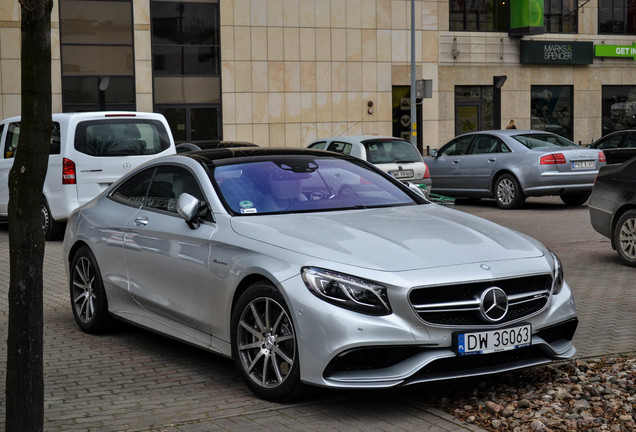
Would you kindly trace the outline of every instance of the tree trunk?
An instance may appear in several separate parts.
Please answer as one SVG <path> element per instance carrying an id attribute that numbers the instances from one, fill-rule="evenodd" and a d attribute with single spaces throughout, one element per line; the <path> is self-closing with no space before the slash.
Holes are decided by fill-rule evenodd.
<path id="1" fill-rule="evenodd" d="M 10 257 L 9 319 L 7 350 L 6 397 L 6 431 L 43 431 L 44 411 L 43 351 L 43 265 L 45 240 L 41 224 L 42 190 L 47 168 L 51 133 L 51 57 L 50 18 L 52 7 L 52 0 L 19 0 L 21 7 L 21 66 L 22 116 L 18 148 L 9 177 L 9 235 Z"/>

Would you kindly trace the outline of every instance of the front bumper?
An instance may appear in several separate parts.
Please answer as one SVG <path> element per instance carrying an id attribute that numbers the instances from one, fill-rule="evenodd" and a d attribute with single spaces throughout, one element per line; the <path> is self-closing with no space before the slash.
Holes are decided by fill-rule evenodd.
<path id="1" fill-rule="evenodd" d="M 303 286 L 296 285 L 296 278 L 292 278 L 294 294 L 289 303 L 295 322 L 302 381 L 316 386 L 343 388 L 387 388 L 425 382 L 496 373 L 548 363 L 553 360 L 570 358 L 577 352 L 571 341 L 578 322 L 570 288 L 566 283 L 559 295 L 553 295 L 547 308 L 537 314 L 521 321 L 532 324 L 533 333 L 531 345 L 523 348 L 495 353 L 460 356 L 452 349 L 453 332 L 466 330 L 456 326 L 432 326 L 420 320 L 405 299 L 404 304 L 392 300 L 393 314 L 385 316 L 375 317 L 343 309 L 326 303 L 314 296 Z M 291 288 L 284 287 L 283 292 Z M 494 326 L 484 328 L 499 328 Z"/>

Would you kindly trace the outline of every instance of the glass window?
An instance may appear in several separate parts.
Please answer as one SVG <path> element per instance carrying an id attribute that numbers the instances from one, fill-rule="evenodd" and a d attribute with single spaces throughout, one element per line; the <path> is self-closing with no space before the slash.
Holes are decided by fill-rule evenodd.
<path id="1" fill-rule="evenodd" d="M 220 75 L 219 8 L 216 2 L 174 2 L 152 1 L 152 27 L 153 69 L 156 76 L 187 75 L 201 76 Z"/>
<path id="2" fill-rule="evenodd" d="M 104 109 L 135 110 L 134 54 L 133 37 L 132 0 L 59 0 L 62 72 L 62 99 L 64 112 L 89 111 Z M 110 85 L 101 93 L 98 88 L 101 76 L 110 76 Z"/>
<path id="3" fill-rule="evenodd" d="M 466 154 L 471 143 L 474 135 L 468 135 L 466 136 L 461 136 L 453 140 L 441 148 L 437 155 L 441 156 L 455 156 L 462 155 Z"/>
<path id="4" fill-rule="evenodd" d="M 616 133 L 618 134 L 613 134 L 606 137 L 598 141 L 594 146 L 594 148 L 601 149 L 608 149 L 619 148 L 621 143 L 624 138 L 624 133 Z"/>
<path id="5" fill-rule="evenodd" d="M 458 135 L 472 131 L 487 130 L 493 129 L 494 125 L 494 107 L 493 86 L 455 86 L 455 133 Z"/>
<path id="6" fill-rule="evenodd" d="M 573 91 L 572 86 L 531 86 L 531 128 L 555 133 L 572 140 L 573 116 Z"/>
<path id="7" fill-rule="evenodd" d="M 578 0 L 544 0 L 544 21 L 545 31 L 548 33 L 578 33 Z"/>
<path id="8" fill-rule="evenodd" d="M 338 142 L 333 141 L 335 142 L 330 143 L 327 149 L 329 151 L 338 152 L 336 153 L 350 154 L 352 147 L 352 145 L 348 143 Z"/>
<path id="9" fill-rule="evenodd" d="M 602 86 L 602 134 L 605 135 L 614 131 L 622 130 L 636 127 L 636 86 Z"/>
<path id="10" fill-rule="evenodd" d="M 422 158 L 416 147 L 410 142 L 399 140 L 374 140 L 364 142 L 364 146 L 367 154 L 367 160 L 371 163 L 375 164 L 395 162 L 402 163 L 422 162 Z"/>
<path id="11" fill-rule="evenodd" d="M 472 148 L 471 154 L 482 154 L 495 153 L 499 152 L 499 140 L 495 137 L 487 135 L 477 135 L 475 138 L 475 142 Z"/>
<path id="12" fill-rule="evenodd" d="M 154 120 L 126 119 L 120 119 L 109 121 L 86 121 L 78 124 L 75 135 L 75 149 L 82 153 L 92 156 L 108 157 L 115 156 L 151 155 L 159 153 L 169 148 L 169 138 L 162 123 Z"/>
<path id="13" fill-rule="evenodd" d="M 451 0 L 450 5 L 450 30 L 487 31 L 498 31 L 503 32 L 508 31 L 509 27 L 508 13 L 508 2 L 501 0 Z"/>
<path id="14" fill-rule="evenodd" d="M 15 152 L 18 146 L 21 124 L 17 122 L 9 124 L 5 141 L 4 158 L 7 159 L 15 157 Z M 49 154 L 60 154 L 60 125 L 56 122 L 52 122 L 51 139 L 51 144 Z M 1 137 L 3 126 L 0 129 L 0 135 Z"/>
<path id="15" fill-rule="evenodd" d="M 632 0 L 604 0 L 599 2 L 598 9 L 598 22 L 600 34 L 636 34 L 636 1 Z"/>
<path id="16" fill-rule="evenodd" d="M 578 147 L 575 143 L 559 135 L 551 134 L 531 133 L 533 134 L 521 134 L 513 136 L 513 138 L 520 142 L 530 149 L 557 148 Z"/>
<path id="17" fill-rule="evenodd" d="M 155 168 L 150 168 L 135 175 L 119 186 L 115 191 L 111 193 L 111 197 L 119 202 L 137 207 L 140 207 L 144 204 L 148 189 L 154 173 Z"/>

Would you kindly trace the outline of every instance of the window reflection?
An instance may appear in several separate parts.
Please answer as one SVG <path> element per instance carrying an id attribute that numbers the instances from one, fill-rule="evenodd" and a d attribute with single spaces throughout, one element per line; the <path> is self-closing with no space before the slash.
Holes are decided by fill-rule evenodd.
<path id="1" fill-rule="evenodd" d="M 543 130 L 555 133 L 572 140 L 573 110 L 573 96 L 572 86 L 531 86 L 531 129 Z"/>

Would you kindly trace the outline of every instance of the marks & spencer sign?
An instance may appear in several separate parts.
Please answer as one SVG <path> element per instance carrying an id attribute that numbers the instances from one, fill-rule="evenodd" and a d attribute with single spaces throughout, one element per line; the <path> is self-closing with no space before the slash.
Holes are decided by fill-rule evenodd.
<path id="1" fill-rule="evenodd" d="M 594 57 L 594 47 L 592 42 L 545 41 L 537 41 L 521 40 L 521 64 L 528 64 L 568 65 L 575 65 L 592 64 Z"/>

